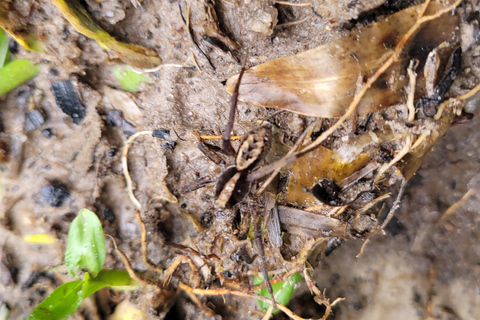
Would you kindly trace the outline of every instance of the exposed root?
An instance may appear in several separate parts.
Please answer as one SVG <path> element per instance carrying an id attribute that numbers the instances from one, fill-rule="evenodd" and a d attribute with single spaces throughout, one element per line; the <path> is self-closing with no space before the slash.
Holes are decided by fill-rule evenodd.
<path id="1" fill-rule="evenodd" d="M 302 6 L 307 7 L 311 6 L 312 4 L 311 2 L 301 3 L 294 3 L 286 1 L 282 1 L 276 0 L 274 2 L 274 4 L 278 4 L 291 6 L 295 6 L 302 7 Z"/>
<path id="2" fill-rule="evenodd" d="M 143 279 L 136 274 L 132 267 L 130 262 L 122 250 L 121 250 L 117 247 L 115 239 L 111 236 L 107 234 L 112 240 L 116 251 L 119 255 L 123 262 L 130 277 L 139 283 L 149 287 L 153 287 L 157 290 L 160 291 L 162 290 L 160 286 L 159 286 L 155 283 L 151 281 Z"/>
<path id="3" fill-rule="evenodd" d="M 374 179 L 375 184 L 376 183 L 383 177 L 384 173 L 396 163 L 401 160 L 404 156 L 410 152 L 412 144 L 412 141 L 410 136 L 405 137 L 405 142 L 404 146 L 395 156 L 390 162 L 384 164 L 379 168 L 377 173 Z"/>
<path id="4" fill-rule="evenodd" d="M 134 134 L 127 140 L 124 146 L 122 153 L 121 162 L 122 162 L 123 172 L 126 182 L 128 195 L 130 199 L 137 209 L 137 210 L 141 210 L 141 205 L 134 195 L 133 191 L 132 180 L 128 170 L 128 164 L 127 159 L 128 151 L 130 146 L 136 138 L 142 135 L 151 134 L 152 134 L 152 131 L 142 131 Z"/>
<path id="5" fill-rule="evenodd" d="M 200 277 L 197 266 L 195 264 L 191 258 L 185 255 L 178 255 L 168 268 L 165 271 L 163 283 L 164 286 L 168 286 L 169 283 L 173 274 L 178 267 L 179 265 L 184 263 L 188 264 L 191 270 L 191 273 L 189 281 L 191 283 L 193 283 L 198 286 L 201 282 Z"/>
<path id="6" fill-rule="evenodd" d="M 360 251 L 356 256 L 356 258 L 358 258 L 362 256 L 364 252 L 364 250 L 366 246 L 370 241 L 370 240 L 371 239 L 367 238 L 362 245 Z"/>
<path id="7" fill-rule="evenodd" d="M 435 226 L 437 227 L 442 223 L 444 222 L 454 213 L 472 196 L 478 193 L 477 189 L 472 188 L 467 191 L 461 198 L 461 199 L 449 207 L 443 214 L 438 221 Z"/>
<path id="8" fill-rule="evenodd" d="M 162 274 L 164 270 L 163 269 L 158 267 L 151 262 L 148 257 L 148 251 L 147 247 L 148 245 L 147 236 L 147 232 L 145 224 L 141 216 L 141 214 L 139 210 L 135 210 L 136 216 L 139 224 L 141 228 L 141 242 L 142 258 L 145 265 L 152 270 L 158 273 Z"/>
<path id="9" fill-rule="evenodd" d="M 235 290 L 225 289 L 196 289 L 182 283 L 180 283 L 179 287 L 182 291 L 189 292 L 196 295 L 212 296 L 227 295 L 233 295 L 242 297 L 253 298 L 269 303 L 271 302 L 271 300 L 260 295 L 251 292 L 247 292 Z M 296 320 L 308 320 L 297 315 L 287 307 L 281 304 L 277 303 L 277 308 L 284 312 L 289 318 Z M 317 320 L 325 320 L 326 318 L 325 316 Z"/>
<path id="10" fill-rule="evenodd" d="M 309 268 L 305 268 L 303 273 L 307 286 L 314 297 L 315 302 L 316 302 L 321 305 L 324 305 L 326 309 L 325 308 L 324 316 L 320 319 L 323 320 L 327 319 L 330 314 L 332 309 L 332 305 L 329 300 L 325 296 L 319 289 L 312 278 L 311 279 L 310 273 L 311 269 Z M 334 303 L 338 303 L 338 301 L 344 300 L 344 298 L 337 298 L 334 302 Z"/>
<path id="11" fill-rule="evenodd" d="M 440 105 L 436 114 L 434 117 L 435 120 L 439 120 L 441 117 L 445 108 L 449 105 L 456 103 L 458 104 L 462 104 L 468 99 L 472 97 L 477 93 L 480 91 L 480 84 L 479 84 L 465 94 L 455 98 L 451 98 L 446 101 L 445 101 Z"/>
<path id="12" fill-rule="evenodd" d="M 300 20 L 289 22 L 284 23 L 275 25 L 274 29 L 275 28 L 278 28 L 290 26 L 297 25 L 307 21 L 310 18 L 308 17 L 305 18 Z"/>

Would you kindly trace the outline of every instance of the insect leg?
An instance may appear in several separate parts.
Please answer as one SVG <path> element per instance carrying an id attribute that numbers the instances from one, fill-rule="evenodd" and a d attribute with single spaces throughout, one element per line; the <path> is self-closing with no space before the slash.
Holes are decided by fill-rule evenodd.
<path id="1" fill-rule="evenodd" d="M 222 147 L 226 154 L 230 156 L 235 156 L 236 153 L 232 146 L 230 141 L 231 133 L 233 128 L 238 101 L 239 89 L 240 84 L 245 70 L 245 66 L 248 58 L 248 54 L 247 54 L 236 84 L 231 100 L 231 104 L 228 121 L 223 135 Z"/>
<path id="2" fill-rule="evenodd" d="M 261 260 L 261 271 L 269 293 L 271 295 L 272 303 L 275 311 L 276 308 L 276 304 L 273 292 L 272 286 L 269 280 L 268 271 L 266 262 L 262 236 L 261 231 L 261 225 L 260 216 L 256 213 L 253 214 L 254 236 L 255 242 L 257 246 Z"/>

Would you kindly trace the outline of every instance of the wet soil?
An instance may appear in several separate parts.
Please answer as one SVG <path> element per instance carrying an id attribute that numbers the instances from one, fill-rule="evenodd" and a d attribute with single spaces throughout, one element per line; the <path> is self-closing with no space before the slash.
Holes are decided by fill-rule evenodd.
<path id="1" fill-rule="evenodd" d="M 112 70 L 123 63 L 105 53 L 95 41 L 78 34 L 50 1 L 16 1 L 13 6 L 28 22 L 28 28 L 42 39 L 49 53 L 33 53 L 15 45 L 17 57 L 29 58 L 40 66 L 40 75 L 0 98 L 1 140 L 8 148 L 8 157 L 2 164 L 2 199 L 0 213 L 0 245 L 3 251 L 0 285 L 0 301 L 9 306 L 12 319 L 22 319 L 57 286 L 69 279 L 60 272 L 46 272 L 61 265 L 69 224 L 81 208 L 88 208 L 97 213 L 107 234 L 113 236 L 136 270 L 147 271 L 140 253 L 140 228 L 135 217 L 135 208 L 127 195 L 121 162 L 121 149 L 132 131 L 165 129 L 165 140 L 142 135 L 131 147 L 128 160 L 137 198 L 145 208 L 150 198 L 171 192 L 178 200 L 178 205 L 156 200 L 144 215 L 148 233 L 150 257 L 153 263 L 166 267 L 181 252 L 163 244 L 173 243 L 196 248 L 200 252 L 211 253 L 222 237 L 224 276 L 258 270 L 258 258 L 250 266 L 246 261 L 258 254 L 255 247 L 249 240 L 242 242 L 246 252 L 242 262 L 229 258 L 241 246 L 233 237 L 228 219 L 217 219 L 214 208 L 214 185 L 183 194 L 182 188 L 202 178 L 215 179 L 224 170 L 199 151 L 194 132 L 206 135 L 221 135 L 227 120 L 231 96 L 224 90 L 224 81 L 239 71 L 248 50 L 248 66 L 298 53 L 339 38 L 355 27 L 361 27 L 409 5 L 404 1 L 359 1 L 313 2 L 313 7 L 292 7 L 261 0 L 216 1 L 215 6 L 221 29 L 241 46 L 231 55 L 201 38 L 205 17 L 202 1 L 143 1 L 139 8 L 127 1 L 84 1 L 84 5 L 100 25 L 119 40 L 157 50 L 164 63 L 187 64 L 188 68 L 166 67 L 147 75 L 151 81 L 131 97 L 141 112 L 140 120 L 129 127 L 108 125 L 107 116 L 115 108 L 105 96 L 105 86 L 122 89 Z M 363 240 L 351 240 L 339 247 L 316 268 L 315 280 L 330 299 L 346 298 L 335 306 L 329 319 L 476 319 L 480 313 L 480 258 L 479 241 L 480 137 L 479 96 L 469 101 L 466 108 L 475 115 L 471 120 L 451 128 L 435 147 L 419 171 L 409 182 L 399 210 L 383 234 L 373 237 L 357 259 Z M 144 291 L 112 294 L 105 290 L 86 302 L 73 319 L 107 319 L 121 300 L 128 299 L 142 307 L 152 318 L 183 319 L 212 319 L 181 292 L 153 312 L 151 294 Z M 465 57 L 461 75 L 452 88 L 451 96 L 463 94 L 479 82 L 480 54 L 478 3 L 466 0 L 459 9 L 462 19 L 462 45 Z M 261 319 L 263 315 L 254 299 L 227 296 L 200 299 L 215 310 L 215 319 Z M 50 89 L 53 83 L 70 79 L 85 109 L 85 118 L 78 124 L 60 110 Z M 264 116 L 264 108 L 239 103 L 233 135 L 241 135 L 257 127 L 257 120 Z M 320 318 L 324 310 L 314 302 L 303 283 L 288 306 L 302 317 Z M 294 141 L 305 125 L 304 117 L 284 113 L 274 121 Z M 192 6 L 191 24 L 197 41 L 210 59 L 214 69 L 192 44 L 179 12 L 188 6 Z M 265 29 L 267 34 L 252 31 L 251 22 L 260 12 L 278 20 L 278 27 Z M 24 242 L 24 235 L 46 233 L 55 237 L 55 244 L 41 245 Z M 25 126 L 27 114 L 33 110 L 39 110 L 46 121 L 27 133 Z M 106 268 L 125 268 L 108 239 Z M 184 266 L 175 273 L 176 279 L 188 279 L 190 270 Z M 461 201 L 447 220 L 437 223 L 446 210 Z M 214 283 L 209 271 L 200 271 L 203 283 Z M 197 70 L 189 59 L 193 51 L 202 71 Z M 247 276 L 243 286 L 249 287 Z"/>

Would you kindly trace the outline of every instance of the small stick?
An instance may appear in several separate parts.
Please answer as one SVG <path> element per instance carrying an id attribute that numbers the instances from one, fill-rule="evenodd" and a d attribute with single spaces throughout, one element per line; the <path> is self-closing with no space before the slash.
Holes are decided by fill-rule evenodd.
<path id="1" fill-rule="evenodd" d="M 223 136 L 215 135 L 199 135 L 198 137 L 203 140 L 216 140 L 223 139 Z M 238 140 L 244 137 L 244 135 L 238 135 L 236 136 L 232 136 L 231 135 L 230 140 Z"/>

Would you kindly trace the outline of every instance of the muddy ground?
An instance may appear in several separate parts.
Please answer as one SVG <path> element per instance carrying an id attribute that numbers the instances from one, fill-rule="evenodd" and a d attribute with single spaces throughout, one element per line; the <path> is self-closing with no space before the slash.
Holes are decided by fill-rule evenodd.
<path id="1" fill-rule="evenodd" d="M 248 65 L 253 66 L 276 58 L 295 54 L 341 37 L 353 28 L 365 25 L 410 5 L 409 1 L 341 1 L 332 2 L 313 1 L 314 13 L 310 7 L 289 7 L 262 0 L 215 1 L 221 28 L 241 46 L 231 55 L 202 40 L 203 1 L 145 1 L 137 8 L 128 1 L 85 1 L 83 5 L 103 28 L 120 40 L 154 49 L 165 63 L 188 64 L 188 68 L 165 67 L 148 75 L 151 82 L 132 96 L 142 113 L 134 129 L 107 125 L 107 113 L 115 108 L 105 97 L 105 86 L 122 89 L 112 70 L 122 64 L 105 53 L 95 41 L 78 34 L 49 0 L 14 2 L 14 7 L 28 22 L 28 29 L 37 34 L 46 46 L 48 54 L 31 53 L 11 43 L 17 57 L 26 57 L 40 65 L 40 75 L 0 98 L 2 141 L 9 147 L 8 159 L 0 165 L 3 172 L 0 235 L 0 245 L 11 260 L 8 265 L 19 272 L 11 277 L 3 268 L 0 283 L 0 301 L 9 305 L 12 319 L 24 319 L 36 305 L 57 286 L 68 279 L 60 273 L 44 272 L 62 264 L 68 225 L 82 207 L 97 212 L 106 233 L 113 236 L 136 270 L 145 271 L 140 252 L 140 230 L 132 204 L 127 195 L 121 162 L 121 148 L 132 130 L 170 130 L 163 140 L 142 135 L 133 145 L 129 154 L 129 166 L 135 185 L 135 194 L 144 207 L 153 196 L 165 196 L 169 190 L 179 200 L 177 205 L 158 200 L 144 216 L 149 234 L 151 261 L 166 267 L 178 253 L 162 243 L 181 243 L 208 254 L 223 229 L 226 252 L 232 247 L 229 226 L 215 220 L 213 207 L 214 189 L 211 185 L 189 193 L 181 193 L 182 188 L 203 176 L 217 177 L 223 170 L 199 151 L 194 133 L 217 135 L 222 133 L 227 119 L 230 98 L 222 83 L 240 70 L 240 62 L 249 51 Z M 471 120 L 451 128 L 435 147 L 420 170 L 409 182 L 400 209 L 383 234 L 373 237 L 360 257 L 356 258 L 363 241 L 351 240 L 336 249 L 316 270 L 316 281 L 330 299 L 345 297 L 334 307 L 331 319 L 477 319 L 480 312 L 480 260 L 479 239 L 480 137 L 477 95 L 465 107 L 475 115 Z M 170 319 L 210 319 L 185 294 L 179 293 L 154 312 L 145 291 L 112 294 L 105 290 L 88 300 L 74 319 L 107 319 L 121 299 L 130 299 L 155 316 Z M 464 1 L 458 10 L 463 22 L 461 30 L 465 58 L 461 74 L 450 94 L 454 96 L 465 93 L 480 81 L 479 1 Z M 262 313 L 253 299 L 227 296 L 201 299 L 217 313 L 215 319 L 261 319 Z M 84 119 L 78 126 L 58 108 L 50 88 L 54 82 L 71 80 L 86 110 Z M 264 116 L 264 109 L 240 102 L 233 134 L 244 134 L 257 126 L 256 120 Z M 289 307 L 301 316 L 319 318 L 324 314 L 302 283 Z M 195 37 L 215 68 L 193 47 L 179 13 L 179 7 L 192 6 L 191 22 Z M 305 123 L 302 117 L 284 113 L 274 121 L 293 139 Z M 46 204 L 42 187 L 64 185 L 70 195 L 58 206 Z M 257 19 L 260 11 L 279 20 L 269 35 L 252 31 L 251 21 Z M 54 244 L 39 245 L 23 242 L 22 236 L 45 232 L 57 238 Z M 46 121 L 31 131 L 25 131 L 26 113 L 39 109 Z M 108 239 L 106 268 L 125 268 Z M 224 259 L 225 271 L 250 270 L 246 263 L 229 259 L 230 253 Z M 449 218 L 437 224 L 446 209 L 461 201 Z M 196 69 L 189 58 L 193 51 L 203 72 Z M 246 247 L 250 255 L 256 255 L 255 247 L 247 242 Z M 186 267 L 176 275 L 180 279 L 189 274 Z M 201 231 L 193 222 L 201 222 Z"/>

